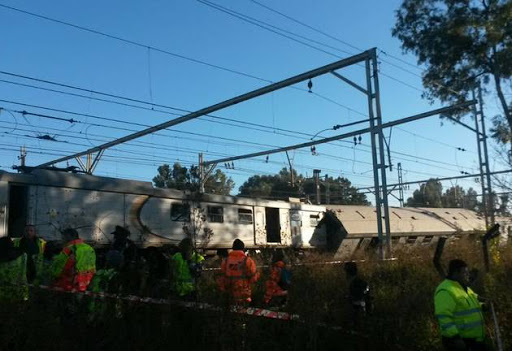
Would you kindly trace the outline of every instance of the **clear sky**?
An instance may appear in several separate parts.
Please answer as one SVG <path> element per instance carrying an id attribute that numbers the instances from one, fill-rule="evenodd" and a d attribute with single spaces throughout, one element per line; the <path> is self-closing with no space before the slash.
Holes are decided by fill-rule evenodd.
<path id="1" fill-rule="evenodd" d="M 415 57 L 402 55 L 398 40 L 391 36 L 395 10 L 401 5 L 399 0 L 323 1 L 301 0 L 257 1 L 340 39 L 329 38 L 285 18 L 249 0 L 216 0 L 216 4 L 287 31 L 287 35 L 322 49 L 317 50 L 254 25 L 198 1 L 50 1 L 0 0 L 1 4 L 113 35 L 173 53 L 169 55 L 0 7 L 0 71 L 32 77 L 187 110 L 196 110 L 265 85 L 264 81 L 178 57 L 178 55 L 271 81 L 277 81 L 332 62 L 364 50 L 374 47 L 379 48 L 382 109 L 384 122 L 437 108 L 421 98 L 421 70 L 385 54 L 381 50 L 415 66 Z M 367 101 L 362 94 L 332 76 L 313 79 L 313 91 L 335 102 L 295 89 L 285 89 L 214 114 L 237 121 L 201 118 L 107 151 L 95 174 L 150 181 L 159 164 L 179 161 L 185 165 L 197 164 L 198 152 L 203 152 L 207 160 L 309 141 L 309 136 L 334 125 L 360 120 L 367 115 Z M 0 79 L 0 106 L 5 109 L 0 115 L 0 165 L 4 170 L 18 163 L 19 146 L 27 145 L 27 165 L 36 165 L 142 129 L 141 124 L 153 125 L 176 117 L 176 110 L 131 102 L 142 109 L 97 100 L 125 101 L 3 74 Z M 388 173 L 389 183 L 397 181 L 396 164 L 401 161 L 405 181 L 460 175 L 461 171 L 477 173 L 476 137 L 470 131 L 435 117 L 393 128 L 390 140 L 394 170 Z M 317 157 L 306 149 L 289 153 L 298 172 L 311 177 L 313 168 L 320 168 L 323 175 L 348 177 L 356 187 L 372 186 L 371 160 L 368 135 L 362 135 L 362 145 L 353 146 L 353 140 L 317 146 Z M 274 173 L 288 165 L 285 154 L 275 154 L 265 163 L 265 157 L 234 162 L 235 170 L 220 168 L 236 181 L 235 191 L 250 175 Z M 341 72 L 361 85 L 365 82 L 364 69 L 356 65 Z M 445 188 L 455 184 L 480 189 L 473 179 L 444 182 Z M 13 82 L 83 95 L 79 97 L 12 84 Z M 9 101 L 90 115 L 89 117 L 5 102 Z M 78 121 L 73 122 L 19 114 L 23 111 Z M 488 102 L 486 111 L 490 117 L 497 112 L 493 98 Z M 495 159 L 492 164 L 492 170 L 504 169 Z M 122 120 L 129 124 L 99 119 L 91 116 Z M 330 130 L 320 135 L 331 136 L 338 132 Z M 257 123 L 266 127 L 252 127 L 246 123 Z M 46 135 L 57 141 L 37 139 Z M 474 123 L 470 117 L 465 117 L 468 124 Z"/>

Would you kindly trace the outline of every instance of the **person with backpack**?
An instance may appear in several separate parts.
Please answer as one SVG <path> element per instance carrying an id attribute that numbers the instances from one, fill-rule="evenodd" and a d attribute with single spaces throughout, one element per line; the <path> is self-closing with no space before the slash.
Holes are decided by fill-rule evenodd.
<path id="1" fill-rule="evenodd" d="M 233 241 L 232 250 L 228 255 L 227 259 L 222 261 L 221 270 L 224 276 L 222 280 L 224 285 L 221 290 L 225 291 L 230 299 L 237 304 L 248 304 L 252 302 L 252 291 L 251 287 L 259 278 L 255 262 L 243 252 L 245 248 L 244 242 L 239 239 Z"/>
<path id="2" fill-rule="evenodd" d="M 283 305 L 286 303 L 286 299 L 291 281 L 291 271 L 286 268 L 286 264 L 284 262 L 284 255 L 282 250 L 276 250 L 273 255 L 272 260 L 272 264 L 270 270 L 270 274 L 265 284 L 265 290 L 264 303 L 267 305 L 274 304 L 279 305 Z"/>
<path id="3" fill-rule="evenodd" d="M 62 251 L 53 259 L 51 270 L 54 281 L 53 286 L 68 291 L 72 291 L 76 290 L 82 292 L 86 290 L 96 271 L 96 257 L 94 249 L 79 238 L 78 232 L 75 229 L 69 228 L 62 231 L 62 239 L 66 244 Z"/>

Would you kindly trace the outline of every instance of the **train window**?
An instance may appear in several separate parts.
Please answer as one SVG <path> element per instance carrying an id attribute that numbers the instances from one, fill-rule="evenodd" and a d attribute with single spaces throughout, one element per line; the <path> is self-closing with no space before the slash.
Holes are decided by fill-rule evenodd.
<path id="1" fill-rule="evenodd" d="M 417 238 L 417 236 L 409 236 L 408 238 L 407 236 L 406 242 L 409 244 L 414 244 L 416 242 Z"/>
<path id="2" fill-rule="evenodd" d="M 216 223 L 223 223 L 223 208 L 220 206 L 208 206 L 207 209 L 207 219 L 209 222 Z"/>
<path id="3" fill-rule="evenodd" d="M 433 241 L 433 236 L 425 236 L 423 239 L 422 244 L 427 244 L 431 243 L 432 239 Z"/>
<path id="4" fill-rule="evenodd" d="M 190 220 L 190 205 L 186 204 L 173 203 L 171 206 L 171 219 L 172 221 L 176 221 L 189 222 Z"/>
<path id="5" fill-rule="evenodd" d="M 319 215 L 310 215 L 310 226 L 312 227 L 316 227 L 318 225 L 319 219 Z"/>
<path id="6" fill-rule="evenodd" d="M 238 222 L 241 224 L 252 224 L 253 222 L 253 214 L 251 209 L 238 209 Z"/>

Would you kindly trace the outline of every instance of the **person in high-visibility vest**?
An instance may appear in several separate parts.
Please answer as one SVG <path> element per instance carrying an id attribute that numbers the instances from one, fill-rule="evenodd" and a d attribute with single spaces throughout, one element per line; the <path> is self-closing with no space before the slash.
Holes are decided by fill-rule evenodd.
<path id="1" fill-rule="evenodd" d="M 449 262 L 448 276 L 437 288 L 434 295 L 435 315 L 438 321 L 441 333 L 443 344 L 446 350 L 467 351 L 472 351 L 487 350 L 486 346 L 484 342 L 485 336 L 485 325 L 482 310 L 482 306 L 478 299 L 478 295 L 468 286 L 469 282 L 469 272 L 467 264 L 463 260 L 456 259 Z"/>
<path id="2" fill-rule="evenodd" d="M 282 250 L 276 250 L 272 258 L 272 263 L 269 276 L 265 284 L 265 290 L 264 303 L 268 304 L 272 303 L 276 305 L 283 305 L 286 303 L 286 299 L 290 285 L 290 271 L 286 267 L 284 260 L 284 254 Z"/>
<path id="3" fill-rule="evenodd" d="M 19 248 L 15 248 L 10 238 L 8 237 L 2 237 L 0 240 L 0 302 L 13 302 L 27 300 L 28 298 L 28 290 L 26 274 L 26 254 L 22 252 Z"/>
<path id="4" fill-rule="evenodd" d="M 75 229 L 68 228 L 62 232 L 63 241 L 67 243 L 61 252 L 54 259 L 51 269 L 54 280 L 54 286 L 62 289 L 66 291 L 85 291 L 96 271 L 96 257 L 94 249 L 79 238 L 78 233 Z"/>
<path id="5" fill-rule="evenodd" d="M 242 240 L 237 239 L 233 242 L 232 251 L 228 254 L 228 258 L 222 262 L 221 269 L 224 275 L 224 290 L 235 303 L 249 303 L 252 301 L 251 294 L 252 296 L 251 285 L 256 282 L 259 278 L 255 262 L 244 253 L 245 246 Z"/>
<path id="6" fill-rule="evenodd" d="M 197 291 L 196 286 L 197 280 L 202 270 L 202 265 L 204 261 L 204 257 L 196 252 L 194 249 L 192 239 L 186 238 L 179 243 L 179 252 L 172 256 L 172 271 L 173 289 L 176 294 L 180 297 L 188 299 L 195 299 Z"/>
<path id="7" fill-rule="evenodd" d="M 27 267 L 26 271 L 28 283 L 33 283 L 41 272 L 43 261 L 43 257 L 46 245 L 46 241 L 36 235 L 36 231 L 35 226 L 29 224 L 25 226 L 24 235 L 20 238 L 14 238 L 13 241 L 14 247 L 20 248 L 23 252 L 27 254 Z"/>

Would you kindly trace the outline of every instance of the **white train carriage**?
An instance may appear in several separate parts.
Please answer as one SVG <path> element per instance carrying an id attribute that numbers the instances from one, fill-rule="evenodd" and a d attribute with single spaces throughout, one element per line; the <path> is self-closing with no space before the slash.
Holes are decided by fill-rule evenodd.
<path id="1" fill-rule="evenodd" d="M 112 237 L 111 233 L 117 225 L 125 226 L 132 232 L 131 239 L 142 247 L 176 244 L 190 232 L 199 246 L 206 248 L 230 248 L 235 237 L 243 240 L 248 248 L 277 247 L 316 248 L 326 246 L 325 229 L 316 227 L 325 212 L 325 207 L 304 204 L 299 202 L 272 201 L 206 194 L 198 194 L 170 189 L 154 188 L 151 183 L 45 170 L 35 170 L 29 174 L 20 174 L 0 172 L 0 236 L 20 236 L 26 223 L 35 224 L 41 236 L 48 240 L 60 240 L 59 230 L 69 227 L 77 228 L 82 238 L 98 246 L 110 244 Z"/>
<path id="2" fill-rule="evenodd" d="M 198 246 L 207 249 L 230 248 L 234 239 L 238 238 L 244 241 L 247 248 L 284 247 L 301 248 L 325 248 L 337 251 L 337 257 L 348 257 L 356 250 L 373 246 L 377 241 L 377 221 L 374 208 L 366 206 L 312 205 L 296 202 L 274 201 L 207 194 L 195 194 L 184 191 L 154 188 L 151 183 L 47 170 L 35 170 L 29 174 L 20 174 L 0 172 L 0 236 L 20 236 L 26 223 L 35 224 L 41 236 L 48 240 L 60 240 L 59 230 L 69 227 L 77 228 L 81 237 L 97 246 L 107 246 L 112 240 L 111 233 L 118 224 L 131 230 L 131 237 L 140 247 L 174 245 L 188 235 L 192 235 Z M 456 237 L 473 234 L 479 235 L 485 232 L 485 220 L 475 212 L 463 209 L 433 208 L 390 208 L 390 222 L 393 246 L 435 244 L 439 236 Z"/>

